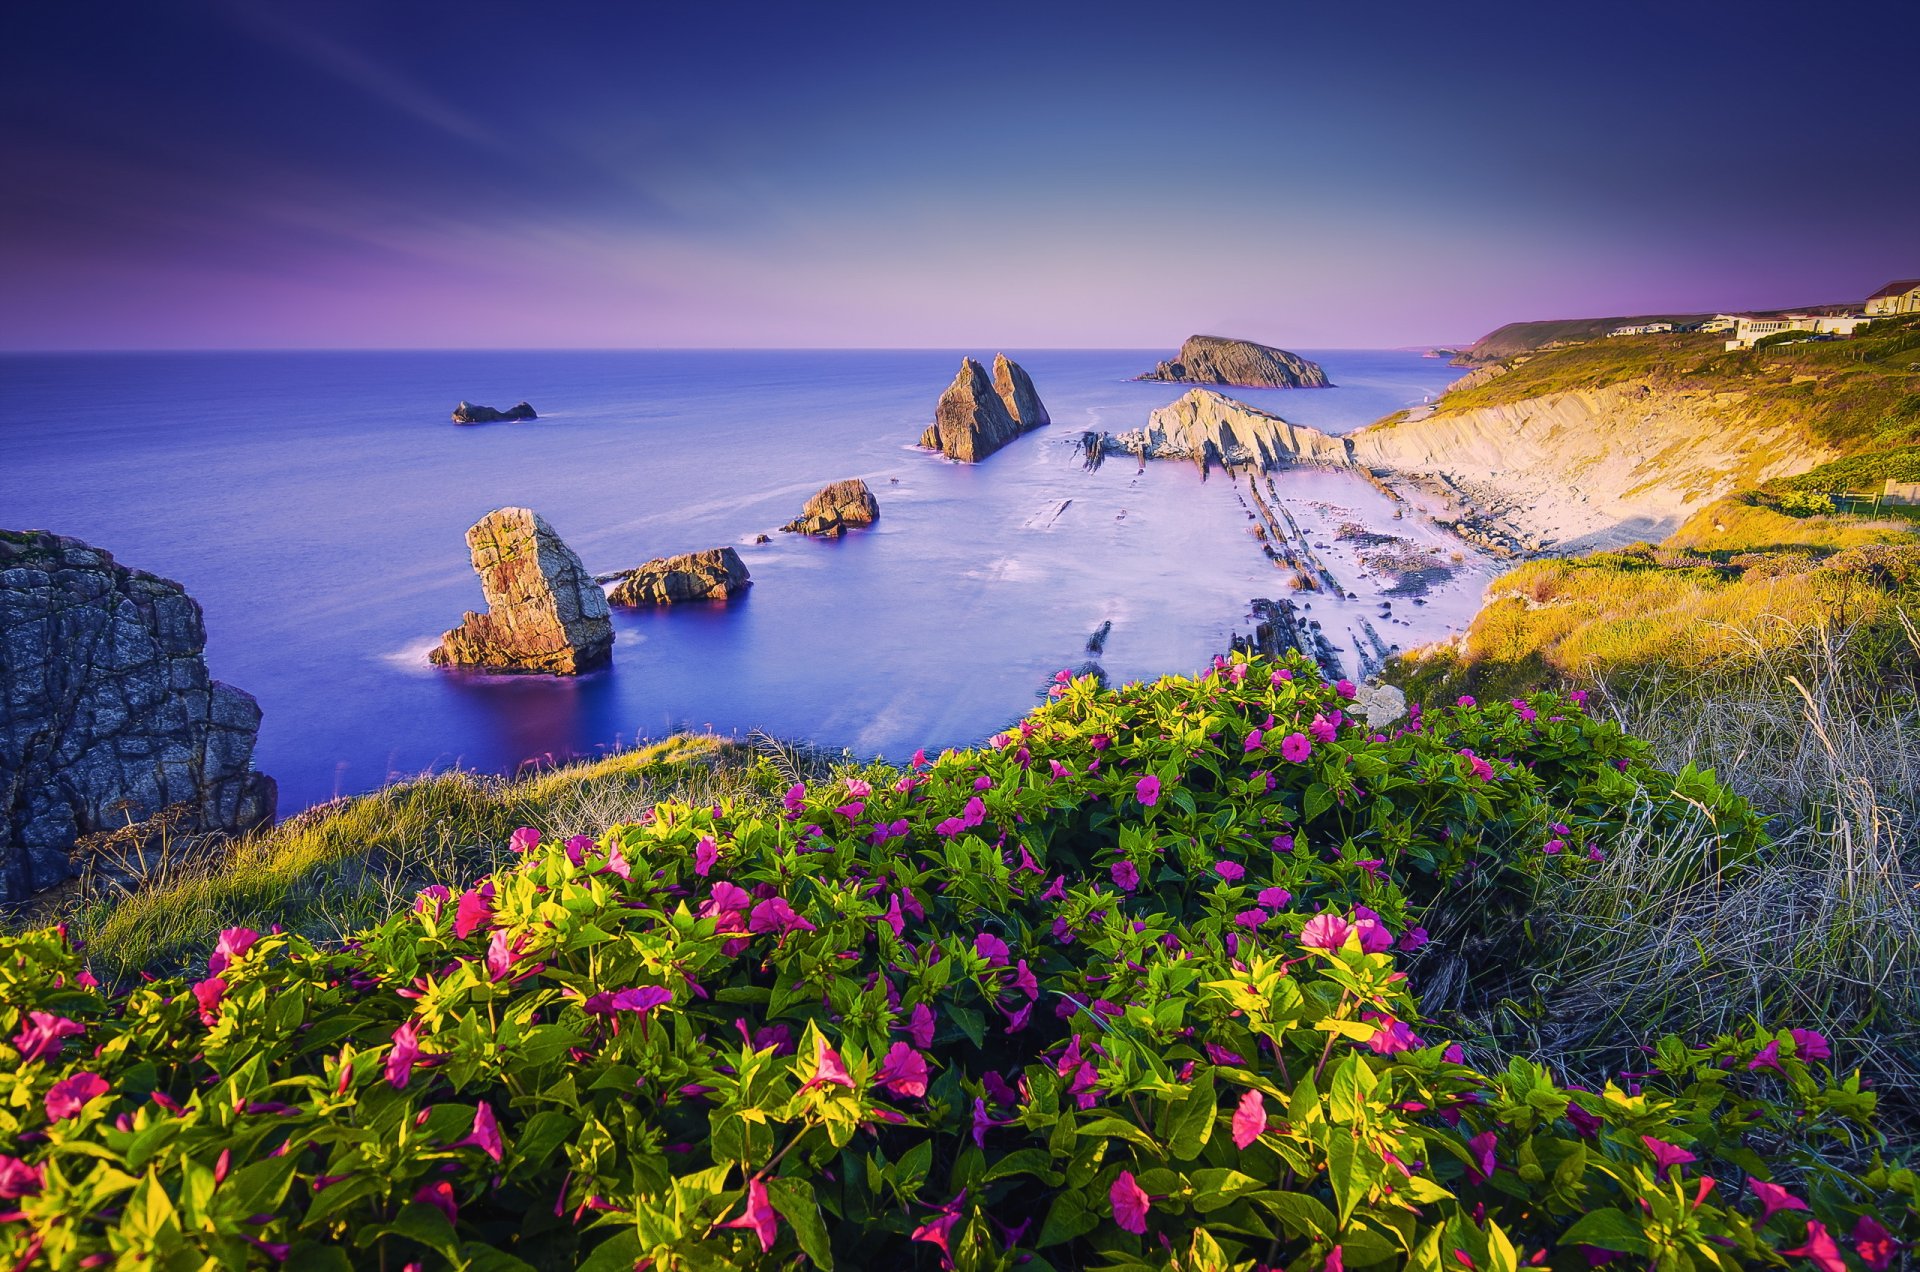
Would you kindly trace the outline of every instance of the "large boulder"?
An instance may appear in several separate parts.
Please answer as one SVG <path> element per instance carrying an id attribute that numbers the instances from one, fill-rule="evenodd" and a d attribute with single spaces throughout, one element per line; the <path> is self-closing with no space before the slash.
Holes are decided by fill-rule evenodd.
<path id="1" fill-rule="evenodd" d="M 978 361 L 966 357 L 956 377 L 939 399 L 935 420 L 924 432 L 920 444 L 930 449 L 937 449 L 958 462 L 978 462 L 1024 431 L 1051 423 L 1027 372 L 1000 353 L 995 360 L 992 378 Z"/>
<path id="2" fill-rule="evenodd" d="M 472 424 L 529 420 L 538 418 L 534 409 L 525 400 L 504 411 L 488 406 L 472 404 L 462 400 L 452 414 L 453 423 Z"/>
<path id="3" fill-rule="evenodd" d="M 203 654 L 206 633 L 200 608 L 178 583 L 120 565 L 104 549 L 42 531 L 0 531 L 0 902 L 16 901 L 73 876 L 77 840 L 165 816 L 169 831 L 239 832 L 272 821 L 278 797 L 274 780 L 250 768 L 262 712 L 251 695 L 209 677 Z"/>
<path id="4" fill-rule="evenodd" d="M 746 588 L 752 582 L 747 568 L 734 548 L 727 546 L 706 551 L 656 559 L 621 575 L 608 597 L 610 604 L 626 606 L 662 605 L 702 599 L 723 600 Z"/>
<path id="5" fill-rule="evenodd" d="M 827 537 L 839 537 L 846 529 L 869 526 L 878 518 L 879 508 L 877 500 L 863 480 L 855 478 L 832 483 L 808 500 L 800 517 L 781 528 L 785 531 Z"/>
<path id="6" fill-rule="evenodd" d="M 1184 342 L 1176 359 L 1159 363 L 1152 371 L 1140 376 L 1140 380 L 1272 388 L 1333 387 L 1324 370 L 1317 364 L 1287 351 L 1243 340 L 1195 334 Z"/>
<path id="7" fill-rule="evenodd" d="M 492 511 L 467 531 L 466 540 L 490 610 L 484 614 L 467 612 L 460 626 L 445 633 L 429 659 L 436 664 L 567 676 L 608 664 L 614 635 L 606 597 L 574 553 L 543 518 L 527 508 L 508 507 Z"/>

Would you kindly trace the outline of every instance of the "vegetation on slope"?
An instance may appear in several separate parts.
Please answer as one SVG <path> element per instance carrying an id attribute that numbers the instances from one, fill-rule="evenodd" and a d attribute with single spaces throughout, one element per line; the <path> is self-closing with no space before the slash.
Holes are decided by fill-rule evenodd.
<path id="1" fill-rule="evenodd" d="M 62 932 L 11 937 L 0 960 L 0 1035 L 10 1040 L 0 1177 L 15 1211 L 0 1223 L 0 1248 L 21 1262 L 342 1266 L 825 1267 L 1586 1267 L 1591 1259 L 1721 1268 L 1799 1260 L 1884 1267 L 1920 1224 L 1912 1172 L 1873 1153 L 1875 1097 L 1803 1020 L 1747 1022 L 1720 1038 L 1661 1039 L 1617 1080 L 1565 1087 L 1543 1066 L 1435 1037 L 1417 996 L 1443 977 L 1470 1020 L 1480 980 L 1526 958 L 1534 898 L 1594 877 L 1636 836 L 1687 847 L 1668 863 L 1681 888 L 1757 869 L 1770 849 L 1751 810 L 1701 773 L 1651 767 L 1646 747 L 1561 696 L 1427 712 L 1391 728 L 1352 719 L 1351 686 L 1324 686 L 1297 656 L 1107 692 L 1083 679 L 987 748 L 792 785 L 781 800 L 665 801 L 596 838 L 513 834 L 514 860 L 463 893 L 440 888 L 342 946 L 241 929 L 224 932 L 203 977 L 102 990 Z"/>

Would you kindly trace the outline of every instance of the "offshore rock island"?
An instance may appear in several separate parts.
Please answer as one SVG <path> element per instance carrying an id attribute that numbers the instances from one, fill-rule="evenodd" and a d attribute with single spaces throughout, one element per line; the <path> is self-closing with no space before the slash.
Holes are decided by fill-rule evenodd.
<path id="1" fill-rule="evenodd" d="M 1160 362 L 1153 370 L 1136 378 L 1141 380 L 1261 388 L 1332 388 L 1330 379 L 1318 364 L 1287 351 L 1244 340 L 1208 335 L 1193 335 L 1184 342 L 1176 359 Z"/>
<path id="2" fill-rule="evenodd" d="M 724 600 L 745 589 L 752 582 L 746 566 L 732 546 L 653 560 L 616 577 L 607 599 L 613 605 L 634 607 L 671 604 L 697 600 Z"/>
<path id="3" fill-rule="evenodd" d="M 434 665 L 572 676 L 609 663 L 614 636 L 606 597 L 576 555 L 545 520 L 526 507 L 506 507 L 491 512 L 467 531 L 466 541 L 488 605 L 488 613 L 467 612 L 461 625 L 446 632 L 428 657 Z"/>
<path id="4" fill-rule="evenodd" d="M 1052 423 L 1027 371 L 1002 354 L 997 354 L 991 381 L 981 363 L 968 357 L 937 404 L 935 420 L 924 432 L 919 445 L 940 451 L 957 462 L 977 463 L 1023 432 Z"/>

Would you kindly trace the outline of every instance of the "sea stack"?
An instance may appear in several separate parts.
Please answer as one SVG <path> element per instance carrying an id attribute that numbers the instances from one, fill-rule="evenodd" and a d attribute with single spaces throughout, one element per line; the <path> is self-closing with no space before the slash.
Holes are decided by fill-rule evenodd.
<path id="1" fill-rule="evenodd" d="M 783 526 L 781 530 L 823 537 L 839 537 L 846 529 L 870 526 L 878 518 L 879 508 L 877 500 L 862 479 L 854 478 L 831 483 L 807 501 L 800 518 Z"/>
<path id="2" fill-rule="evenodd" d="M 1321 366 L 1287 351 L 1243 340 L 1203 335 L 1189 336 L 1175 360 L 1163 361 L 1139 380 L 1265 388 L 1310 388 L 1333 387 Z"/>
<path id="3" fill-rule="evenodd" d="M 663 605 L 696 600 L 724 600 L 750 585 L 751 579 L 747 568 L 733 547 L 727 546 L 706 551 L 656 559 L 621 575 L 608 597 L 610 604 L 625 606 Z"/>
<path id="4" fill-rule="evenodd" d="M 250 694 L 210 678 L 203 655 L 205 631 L 201 608 L 178 583 L 117 564 L 110 553 L 77 540 L 39 531 L 0 531 L 0 902 L 15 902 L 80 873 L 75 847 L 90 837 L 163 816 L 168 833 L 239 832 L 273 821 L 277 785 L 250 767 L 262 711 Z M 93 866 L 119 874 L 108 856 L 95 855 Z"/>
<path id="5" fill-rule="evenodd" d="M 1001 353 L 995 359 L 991 381 L 979 361 L 966 357 L 956 377 L 939 399 L 934 423 L 925 430 L 920 445 L 938 450 L 957 462 L 976 463 L 1026 430 L 1050 424 L 1050 418 L 1027 372 Z"/>
<path id="6" fill-rule="evenodd" d="M 462 400 L 452 414 L 452 421 L 459 424 L 473 424 L 530 420 L 539 418 L 529 403 L 523 401 L 504 411 L 488 406 L 472 404 Z"/>
<path id="7" fill-rule="evenodd" d="M 467 612 L 460 626 L 446 632 L 429 657 L 433 664 L 571 676 L 609 663 L 614 636 L 606 597 L 576 556 L 545 520 L 528 508 L 507 507 L 489 513 L 466 532 L 466 541 L 490 611 L 484 614 Z"/>
<path id="8" fill-rule="evenodd" d="M 1152 412 L 1145 427 L 1102 442 L 1113 450 L 1155 458 L 1189 459 L 1206 469 L 1215 464 L 1272 468 L 1301 463 L 1344 466 L 1352 464 L 1347 440 L 1287 420 L 1211 390 L 1194 388 L 1172 403 Z"/>

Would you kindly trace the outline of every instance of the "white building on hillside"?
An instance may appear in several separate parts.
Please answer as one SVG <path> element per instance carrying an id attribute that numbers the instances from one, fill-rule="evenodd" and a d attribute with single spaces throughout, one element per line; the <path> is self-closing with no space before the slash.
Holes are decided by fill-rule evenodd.
<path id="1" fill-rule="evenodd" d="M 1728 351 L 1752 347 L 1759 339 L 1784 332 L 1806 332 L 1812 335 L 1850 336 L 1860 327 L 1870 323 L 1870 318 L 1858 314 L 1833 316 L 1819 315 L 1790 314 L 1770 317 L 1735 316 L 1734 320 L 1733 337 L 1725 342 Z"/>
<path id="2" fill-rule="evenodd" d="M 1656 322 L 1647 324 L 1623 326 L 1612 330 L 1608 333 L 1610 337 L 1631 336 L 1649 334 L 1668 333 L 1673 331 L 1673 324 L 1665 322 Z"/>
<path id="3" fill-rule="evenodd" d="M 1885 316 L 1920 313 L 1920 279 L 1909 279 L 1892 282 L 1869 297 L 1865 304 L 1865 313 L 1870 316 Z"/>

